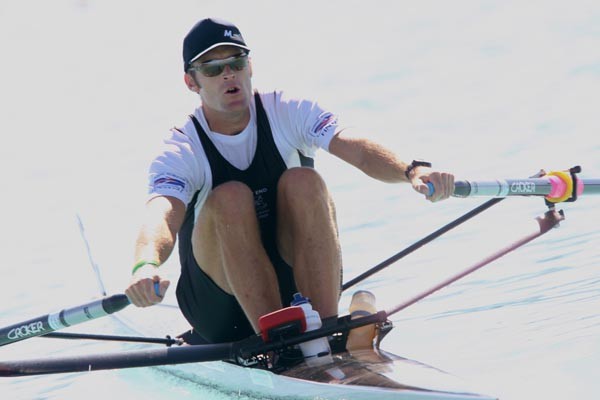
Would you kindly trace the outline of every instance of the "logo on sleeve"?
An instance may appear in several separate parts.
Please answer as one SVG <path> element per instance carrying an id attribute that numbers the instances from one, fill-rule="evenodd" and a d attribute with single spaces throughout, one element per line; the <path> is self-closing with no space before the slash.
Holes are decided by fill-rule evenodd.
<path id="1" fill-rule="evenodd" d="M 311 129 L 310 134 L 315 137 L 324 136 L 328 134 L 330 130 L 335 129 L 337 126 L 338 120 L 336 116 L 331 113 L 322 113 L 319 117 Z"/>
<path id="2" fill-rule="evenodd" d="M 168 173 L 164 173 L 159 175 L 154 179 L 153 184 L 153 190 L 157 191 L 161 189 L 166 190 L 174 190 L 179 192 L 183 192 L 186 187 L 185 180 L 182 178 L 176 175 Z"/>

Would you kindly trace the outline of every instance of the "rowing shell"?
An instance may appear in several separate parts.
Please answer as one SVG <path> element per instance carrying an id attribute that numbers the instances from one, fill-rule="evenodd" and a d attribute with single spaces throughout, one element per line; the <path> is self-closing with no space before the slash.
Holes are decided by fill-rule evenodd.
<path id="1" fill-rule="evenodd" d="M 332 363 L 320 366 L 309 366 L 305 363 L 301 363 L 280 374 L 262 369 L 244 367 L 221 361 L 161 366 L 156 368 L 169 374 L 205 386 L 212 387 L 225 392 L 233 392 L 259 398 L 328 399 L 358 399 L 363 400 L 368 398 L 406 400 L 420 399 L 435 400 L 487 400 L 495 398 L 475 394 L 475 390 L 467 389 L 466 383 L 451 375 L 433 367 L 380 350 L 359 350 L 350 355 L 346 352 L 334 355 Z M 167 326 L 169 330 L 189 327 L 174 305 L 165 305 L 142 311 L 133 309 L 114 314 L 114 318 L 134 333 L 140 335 L 151 335 L 164 331 Z M 144 317 L 145 312 L 152 312 L 153 318 Z"/>
<path id="2" fill-rule="evenodd" d="M 352 356 L 347 353 L 333 356 L 334 363 L 318 367 L 298 366 L 281 375 L 260 369 L 246 368 L 223 362 L 215 362 L 157 367 L 168 374 L 225 392 L 239 393 L 252 397 L 260 398 L 327 399 L 353 399 L 362 400 L 370 398 L 396 400 L 450 400 L 481 400 L 493 398 L 474 394 L 452 376 L 431 367 L 387 353 L 383 352 L 384 360 L 376 361 L 366 361 L 360 358 L 364 355 L 370 356 L 374 353 L 366 349 Z"/>

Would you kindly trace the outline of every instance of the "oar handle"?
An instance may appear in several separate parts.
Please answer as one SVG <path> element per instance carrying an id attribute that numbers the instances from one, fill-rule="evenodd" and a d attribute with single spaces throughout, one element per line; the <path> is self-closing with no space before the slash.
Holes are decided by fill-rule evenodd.
<path id="1" fill-rule="evenodd" d="M 435 192 L 435 188 L 432 182 L 427 182 L 428 190 L 429 188 L 428 195 L 428 196 L 432 196 Z"/>
<path id="2" fill-rule="evenodd" d="M 0 346 L 26 339 L 47 334 L 54 331 L 74 325 L 108 315 L 121 310 L 131 303 L 125 294 L 117 294 L 112 296 L 74 307 L 65 309 L 58 312 L 49 314 L 22 322 L 0 329 Z"/>

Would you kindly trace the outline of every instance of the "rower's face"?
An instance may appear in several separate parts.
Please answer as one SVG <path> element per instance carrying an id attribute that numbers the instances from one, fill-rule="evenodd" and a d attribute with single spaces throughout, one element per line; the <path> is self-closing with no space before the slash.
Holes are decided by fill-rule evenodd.
<path id="1" fill-rule="evenodd" d="M 251 78 L 252 72 L 250 61 L 244 54 L 245 50 L 232 46 L 220 46 L 208 52 L 194 62 L 185 77 L 186 84 L 192 90 L 200 94 L 204 106 L 218 112 L 234 112 L 248 109 L 252 94 Z"/>

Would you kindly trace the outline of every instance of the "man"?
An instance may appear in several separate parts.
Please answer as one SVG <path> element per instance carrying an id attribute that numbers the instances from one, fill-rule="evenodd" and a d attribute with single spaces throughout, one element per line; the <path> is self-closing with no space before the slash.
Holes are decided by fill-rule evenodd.
<path id="1" fill-rule="evenodd" d="M 181 310 L 196 332 L 207 342 L 223 342 L 241 339 L 259 331 L 258 320 L 260 316 L 289 305 L 293 293 L 298 291 L 308 298 L 324 320 L 337 317 L 342 265 L 334 206 L 326 185 L 315 169 L 308 167 L 316 149 L 321 148 L 358 168 L 371 177 L 387 182 L 410 182 L 416 191 L 426 195 L 431 202 L 450 197 L 454 179 L 451 174 L 435 172 L 419 163 L 406 164 L 382 147 L 366 139 L 350 139 L 343 134 L 335 116 L 312 101 L 289 99 L 281 92 L 253 94 L 251 82 L 252 68 L 248 55 L 250 51 L 236 26 L 226 21 L 215 19 L 204 19 L 195 25 L 183 41 L 184 81 L 189 90 L 200 94 L 201 104 L 182 127 L 171 130 L 163 149 L 150 166 L 150 198 L 147 204 L 147 217 L 137 240 L 133 277 L 126 293 L 134 305 L 144 307 L 160 302 L 170 282 L 161 278 L 159 266 L 171 255 L 178 234 L 181 271 L 176 293 Z M 428 181 L 435 186 L 435 194 L 428 196 Z"/>

